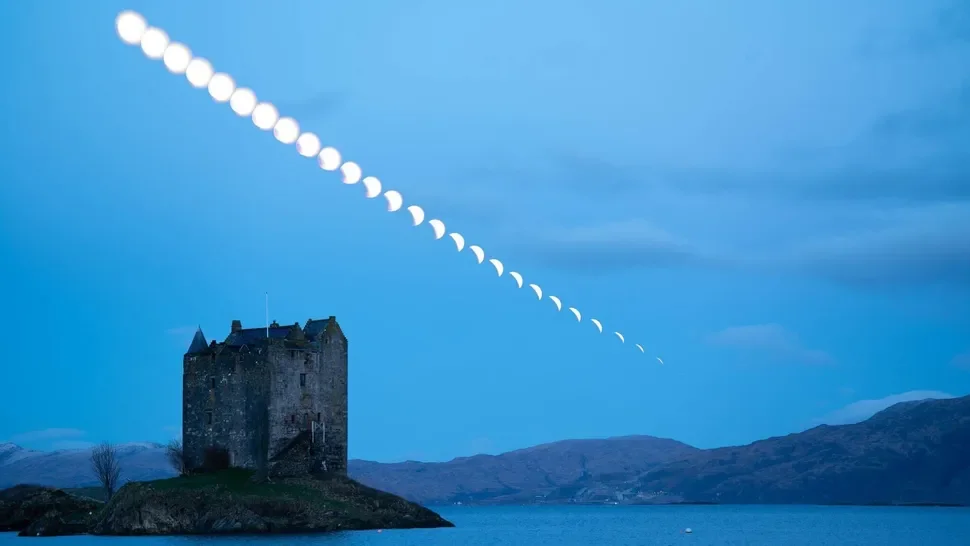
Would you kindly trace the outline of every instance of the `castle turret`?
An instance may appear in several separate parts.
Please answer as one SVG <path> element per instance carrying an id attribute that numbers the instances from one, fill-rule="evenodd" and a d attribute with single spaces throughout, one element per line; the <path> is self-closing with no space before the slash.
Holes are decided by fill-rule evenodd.
<path id="1" fill-rule="evenodd" d="M 196 332 L 191 342 L 186 354 L 190 354 L 199 352 L 207 348 L 208 344 L 200 327 L 199 327 Z"/>

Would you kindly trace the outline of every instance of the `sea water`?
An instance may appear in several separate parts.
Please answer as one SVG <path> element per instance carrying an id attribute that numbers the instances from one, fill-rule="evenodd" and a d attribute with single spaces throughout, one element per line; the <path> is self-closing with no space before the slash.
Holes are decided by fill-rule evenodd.
<path id="1" fill-rule="evenodd" d="M 198 544 L 279 546 L 302 545 L 345 546 L 661 546 L 669 545 L 724 546 L 970 546 L 970 508 L 930 508 L 775 506 L 597 506 L 477 507 L 456 506 L 435 509 L 458 527 L 447 529 L 363 531 L 329 534 L 280 536 L 178 537 L 63 537 L 39 539 L 44 546 L 194 546 Z M 0 533 L 0 546 L 36 544 L 33 540 Z"/>

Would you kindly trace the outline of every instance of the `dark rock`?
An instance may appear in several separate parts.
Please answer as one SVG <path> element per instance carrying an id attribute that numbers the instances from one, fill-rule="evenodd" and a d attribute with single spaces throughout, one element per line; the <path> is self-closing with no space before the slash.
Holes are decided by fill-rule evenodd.
<path id="1" fill-rule="evenodd" d="M 37 524 L 31 536 L 35 536 L 39 532 L 43 535 L 50 529 L 57 534 L 75 534 L 78 528 L 84 529 L 90 519 L 101 507 L 103 503 L 90 499 L 76 496 L 51 488 L 27 485 L 19 485 L 0 492 L 0 531 L 24 531 Z"/>
<path id="2" fill-rule="evenodd" d="M 233 469 L 220 473 L 195 475 L 143 483 L 131 483 L 123 487 L 106 507 L 91 528 L 93 535 L 157 535 L 255 533 L 288 533 L 372 529 L 449 527 L 453 525 L 432 511 L 398 497 L 372 489 L 341 476 L 305 476 L 297 478 L 254 480 L 250 471 Z"/>

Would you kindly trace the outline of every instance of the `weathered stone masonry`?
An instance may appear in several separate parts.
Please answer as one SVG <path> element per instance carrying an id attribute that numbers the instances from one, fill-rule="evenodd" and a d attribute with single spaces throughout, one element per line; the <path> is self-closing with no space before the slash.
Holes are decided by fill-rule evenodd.
<path id="1" fill-rule="evenodd" d="M 243 329 L 240 321 L 234 320 L 228 337 L 221 343 L 207 341 L 199 328 L 183 360 L 183 444 L 187 469 L 201 467 L 207 448 L 225 448 L 233 466 L 265 470 L 269 461 L 303 431 L 311 432 L 316 460 L 315 465 L 339 474 L 346 474 L 348 433 L 347 388 L 347 340 L 333 316 L 327 319 L 307 321 L 306 325 L 280 326 L 274 322 L 269 328 Z"/>

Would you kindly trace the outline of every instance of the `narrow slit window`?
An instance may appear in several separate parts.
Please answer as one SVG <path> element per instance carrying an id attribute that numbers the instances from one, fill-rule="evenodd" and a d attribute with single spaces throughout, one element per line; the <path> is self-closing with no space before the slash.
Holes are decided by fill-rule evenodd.
<path id="1" fill-rule="evenodd" d="M 305 373 L 301 373 L 300 376 L 300 386 L 305 388 L 306 384 L 307 374 Z"/>
<path id="2" fill-rule="evenodd" d="M 211 376 L 209 379 L 210 386 L 209 384 L 210 389 L 215 389 L 216 385 L 216 380 L 215 376 Z"/>
<path id="3" fill-rule="evenodd" d="M 319 411 L 317 414 L 317 422 L 321 422 L 321 414 Z"/>
<path id="4" fill-rule="evenodd" d="M 207 425 L 211 425 L 213 422 L 213 415 L 211 411 L 207 411 L 209 412 L 206 412 L 206 421 Z"/>
<path id="5" fill-rule="evenodd" d="M 295 424 L 296 415 L 294 414 L 292 415 L 291 416 L 291 423 L 293 423 Z"/>

